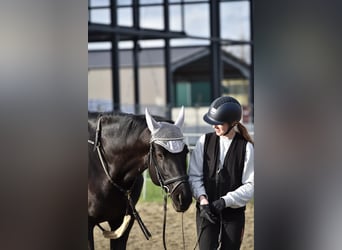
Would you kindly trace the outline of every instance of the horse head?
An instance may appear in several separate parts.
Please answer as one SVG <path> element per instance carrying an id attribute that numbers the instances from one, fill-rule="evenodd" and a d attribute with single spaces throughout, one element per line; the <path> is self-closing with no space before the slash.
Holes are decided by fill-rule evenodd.
<path id="1" fill-rule="evenodd" d="M 181 128 L 184 122 L 184 109 L 183 106 L 174 124 L 166 122 L 157 122 L 149 113 L 147 108 L 145 112 L 146 121 L 151 134 L 149 158 L 149 173 L 154 184 L 163 187 L 170 196 L 172 200 L 174 209 L 178 212 L 183 212 L 187 210 L 191 204 L 192 198 L 187 172 L 187 153 L 189 152 L 187 146 L 183 141 L 183 135 Z"/>

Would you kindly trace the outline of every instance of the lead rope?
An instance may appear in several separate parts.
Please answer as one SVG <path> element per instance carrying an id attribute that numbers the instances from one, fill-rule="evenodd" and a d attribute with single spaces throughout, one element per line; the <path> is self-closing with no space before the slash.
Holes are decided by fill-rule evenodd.
<path id="1" fill-rule="evenodd" d="M 167 250 L 166 245 L 166 219 L 167 203 L 167 194 L 164 190 L 164 213 L 163 228 L 163 245 L 165 250 Z"/>
<path id="2" fill-rule="evenodd" d="M 184 213 L 183 211 L 181 217 L 182 231 L 183 245 L 183 250 L 185 250 L 185 243 L 184 228 L 184 222 L 183 217 Z"/>
<path id="3" fill-rule="evenodd" d="M 223 225 L 222 218 L 222 213 L 220 213 L 220 228 L 218 240 L 218 245 L 217 250 L 221 250 L 222 244 L 222 229 Z"/>
<path id="4" fill-rule="evenodd" d="M 199 232 L 195 246 L 193 250 L 195 250 L 197 246 L 199 243 L 201 236 L 203 232 L 204 226 L 203 228 L 204 220 L 206 219 L 202 218 L 201 221 L 200 225 L 199 229 L 200 227 L 200 232 Z"/>

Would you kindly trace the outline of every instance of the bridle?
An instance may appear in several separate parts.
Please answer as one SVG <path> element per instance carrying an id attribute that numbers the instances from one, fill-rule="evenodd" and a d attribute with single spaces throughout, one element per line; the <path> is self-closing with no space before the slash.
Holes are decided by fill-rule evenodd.
<path id="1" fill-rule="evenodd" d="M 165 193 L 164 194 L 164 204 L 163 208 L 164 208 L 163 230 L 163 245 L 165 250 L 167 250 L 166 245 L 166 224 L 167 202 L 167 197 L 168 193 L 171 196 L 178 186 L 188 181 L 188 177 L 187 175 L 183 175 L 165 180 L 160 172 L 160 167 L 158 163 L 154 157 L 153 156 L 153 146 L 156 140 L 157 141 L 175 141 L 179 140 L 179 141 L 184 139 L 184 137 L 170 138 L 158 138 L 152 137 L 150 141 L 149 160 L 149 167 L 153 167 L 151 166 L 154 165 L 156 173 L 157 178 L 160 185 L 163 189 Z M 169 185 L 173 184 L 176 183 L 170 191 Z M 183 239 L 184 237 L 184 232 L 183 234 Z"/>
<path id="2" fill-rule="evenodd" d="M 183 175 L 167 179 L 165 179 L 161 173 L 161 168 L 158 163 L 154 156 L 153 151 L 154 153 L 154 145 L 155 141 L 170 141 L 183 140 L 183 137 L 179 137 L 177 138 L 153 138 L 150 140 L 149 159 L 149 167 L 151 168 L 154 166 L 157 178 L 160 185 L 165 191 L 167 194 L 172 195 L 173 193 L 179 185 L 188 181 L 188 177 L 187 175 Z M 176 183 L 172 188 L 170 191 L 169 185 L 173 184 Z"/>

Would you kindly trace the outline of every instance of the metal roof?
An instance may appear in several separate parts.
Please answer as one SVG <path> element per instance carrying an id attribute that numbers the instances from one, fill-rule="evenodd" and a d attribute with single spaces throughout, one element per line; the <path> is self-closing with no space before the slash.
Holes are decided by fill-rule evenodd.
<path id="1" fill-rule="evenodd" d="M 199 46 L 197 47 L 173 47 L 171 50 L 171 63 L 174 70 L 189 63 L 209 55 L 209 49 L 205 46 Z M 164 66 L 164 48 L 146 48 L 141 50 L 139 54 L 139 62 L 140 66 L 146 67 L 157 66 Z M 111 54 L 110 50 L 100 50 L 98 51 L 94 50 L 92 51 L 88 51 L 88 69 L 101 68 L 111 68 Z M 223 51 L 222 58 L 223 62 L 239 67 L 248 68 L 249 66 L 248 64 L 238 58 L 227 52 Z M 131 49 L 120 50 L 120 67 L 133 67 L 133 53 Z"/>
<path id="2" fill-rule="evenodd" d="M 148 48 L 149 49 L 142 49 L 139 55 L 139 60 L 140 66 L 164 66 L 164 50 L 161 48 L 156 48 L 152 49 Z M 105 50 L 97 51 L 88 51 L 88 68 L 111 68 L 111 54 L 110 50 Z M 203 47 L 182 47 L 178 48 L 171 48 L 171 62 L 172 64 L 183 59 L 195 54 L 203 49 Z M 120 51 L 120 67 L 132 67 L 133 63 L 133 55 L 132 50 L 125 49 Z"/>

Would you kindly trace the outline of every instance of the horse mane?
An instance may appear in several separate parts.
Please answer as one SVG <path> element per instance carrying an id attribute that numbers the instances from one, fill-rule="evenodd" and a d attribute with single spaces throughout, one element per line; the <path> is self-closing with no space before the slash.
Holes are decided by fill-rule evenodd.
<path id="1" fill-rule="evenodd" d="M 110 119 L 110 117 L 119 116 L 125 116 L 130 117 L 134 119 L 134 117 L 141 121 L 142 117 L 145 121 L 145 115 L 141 114 L 135 115 L 135 114 L 120 112 L 94 112 L 88 111 L 88 120 L 93 120 L 97 121 L 98 118 L 103 117 L 106 119 Z M 174 121 L 161 116 L 157 116 L 153 115 L 151 116 L 157 121 L 162 122 L 160 121 L 165 122 L 174 123 Z"/>
<path id="2" fill-rule="evenodd" d="M 137 115 L 129 113 L 117 112 L 88 112 L 88 130 L 91 134 L 95 133 L 96 128 L 98 119 L 101 117 L 101 122 L 102 126 L 109 124 L 116 126 L 120 126 L 120 133 L 123 137 L 132 136 L 132 133 L 136 133 L 136 137 L 140 135 L 141 131 L 147 127 L 145 115 L 141 114 Z M 152 116 L 156 121 L 174 123 L 173 121 L 161 116 Z"/>

